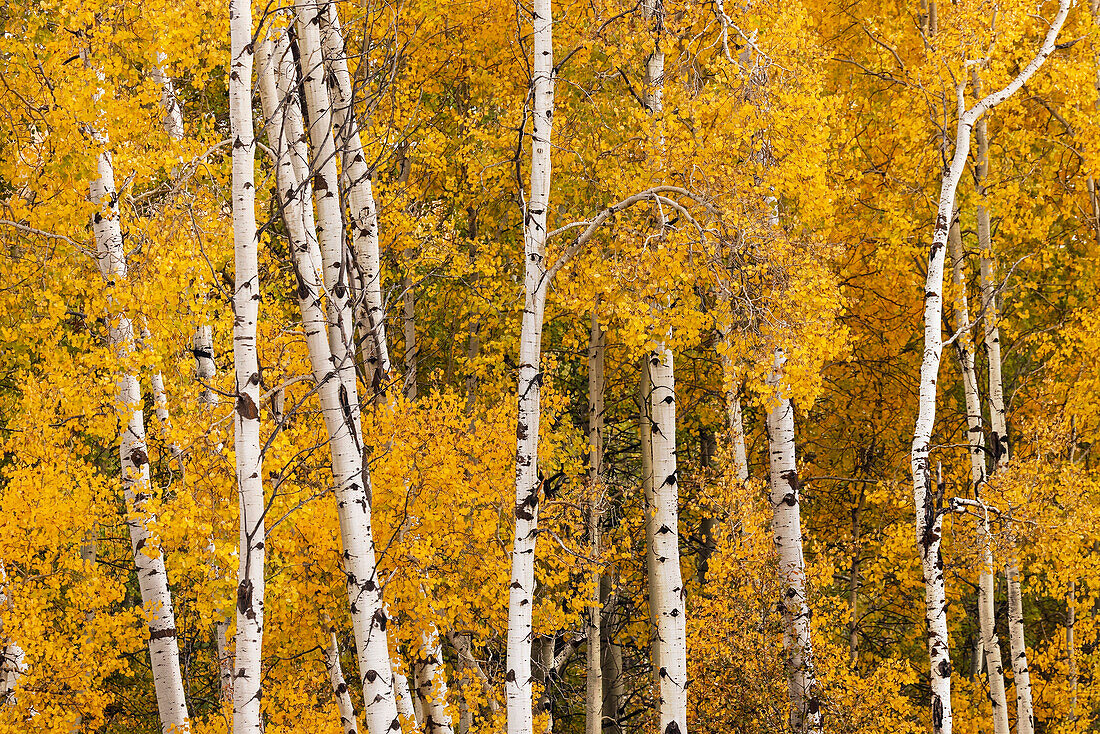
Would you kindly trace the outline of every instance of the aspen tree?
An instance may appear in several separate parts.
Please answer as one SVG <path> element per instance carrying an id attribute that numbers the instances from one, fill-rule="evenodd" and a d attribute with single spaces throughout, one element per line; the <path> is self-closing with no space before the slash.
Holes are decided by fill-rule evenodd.
<path id="1" fill-rule="evenodd" d="M 773 369 L 767 383 L 776 391 L 770 397 L 774 402 L 767 416 L 770 475 L 770 501 L 773 511 L 772 534 L 779 561 L 779 574 L 781 586 L 780 610 L 784 621 L 784 642 L 788 657 L 789 692 L 791 707 L 790 724 L 793 731 L 819 734 L 823 731 L 822 716 L 818 694 L 810 624 L 810 611 L 806 601 L 806 583 L 800 512 L 800 490 L 795 449 L 794 408 L 782 385 L 786 356 L 782 350 L 776 349 Z"/>
<path id="2" fill-rule="evenodd" d="M 162 730 L 166 733 L 189 731 L 189 721 L 183 682 L 180 667 L 175 618 L 159 537 L 149 527 L 156 521 L 145 508 L 151 496 L 148 455 L 140 384 L 136 375 L 122 371 L 117 378 L 118 389 L 116 408 L 122 430 L 119 441 L 123 488 L 127 506 L 127 520 L 144 613 L 148 620 L 150 656 Z M 100 207 L 92 220 L 100 272 L 109 285 L 125 283 L 127 272 L 111 154 L 106 149 L 106 134 L 98 133 L 94 136 L 103 148 L 97 159 L 97 178 L 90 183 L 90 199 Z M 119 363 L 125 361 L 135 348 L 134 326 L 130 318 L 122 313 L 111 316 L 108 339 Z"/>
<path id="3" fill-rule="evenodd" d="M 586 674 L 586 702 L 585 706 L 586 734 L 601 734 L 604 716 L 603 698 L 604 686 L 602 678 L 603 666 L 601 655 L 601 591 L 603 575 L 600 571 L 600 525 L 602 517 L 603 489 L 601 474 L 603 461 L 604 411 L 605 334 L 600 326 L 598 312 L 594 307 L 591 317 L 588 353 L 588 463 L 589 500 L 587 509 L 590 561 L 593 565 L 592 588 L 587 609 Z"/>
<path id="4" fill-rule="evenodd" d="M 550 0 L 535 0 L 533 8 L 532 63 L 532 115 L 530 193 L 525 209 L 523 223 L 524 240 L 525 294 L 519 352 L 517 440 L 515 496 L 515 527 L 511 558 L 511 577 L 509 588 L 505 686 L 508 734 L 533 734 L 531 649 L 533 600 L 535 587 L 534 565 L 538 523 L 540 482 L 538 460 L 538 445 L 540 421 L 541 339 L 548 278 L 544 262 L 551 177 L 551 139 L 554 104 L 553 22 Z"/>
<path id="5" fill-rule="evenodd" d="M 372 171 L 368 168 L 355 111 L 354 89 L 348 67 L 342 28 L 336 2 L 323 0 L 319 4 L 310 6 L 299 3 L 300 8 L 314 7 L 324 46 L 324 59 L 331 73 L 331 121 L 342 166 L 339 184 L 349 208 L 353 235 L 351 241 L 361 292 L 357 306 L 357 323 L 360 333 L 367 338 L 370 349 L 368 359 L 372 372 L 375 392 L 380 398 L 393 374 L 386 334 L 382 295 L 377 206 L 374 199 L 372 185 Z"/>
<path id="6" fill-rule="evenodd" d="M 340 651 L 335 628 L 327 619 L 328 623 L 328 637 L 323 652 L 324 663 L 332 686 L 340 718 L 342 734 L 357 734 L 358 728 L 354 707 L 342 669 L 340 661 Z"/>
<path id="7" fill-rule="evenodd" d="M 236 401 L 234 419 L 236 469 L 240 511 L 240 538 L 233 694 L 234 734 L 259 734 L 263 730 L 261 710 L 262 680 L 262 647 L 265 581 L 265 510 L 260 425 L 259 371 L 257 345 L 257 324 L 261 297 L 258 267 L 258 237 L 255 213 L 254 157 L 255 147 L 252 107 L 253 58 L 251 0 L 232 0 L 229 9 L 231 51 L 229 82 L 230 120 L 232 142 L 232 201 L 234 244 L 234 361 Z"/>
<path id="8" fill-rule="evenodd" d="M 1071 0 L 1061 0 L 1058 11 L 1037 54 L 1008 85 L 980 100 L 968 109 L 965 103 L 965 76 L 956 88 L 957 118 L 954 154 L 942 177 L 932 241 L 929 249 L 924 302 L 924 346 L 919 385 L 918 412 L 911 452 L 911 463 L 916 514 L 915 532 L 925 586 L 925 598 L 931 685 L 931 705 L 934 734 L 950 734 L 952 730 L 951 685 L 951 669 L 942 558 L 940 551 L 942 532 L 942 501 L 933 486 L 929 455 L 936 408 L 937 379 L 944 340 L 942 334 L 942 297 L 944 261 L 950 226 L 954 214 L 955 194 L 969 155 L 971 133 L 977 120 L 988 111 L 1013 95 L 1041 66 L 1053 51 L 1058 34 L 1069 12 Z"/>
<path id="9" fill-rule="evenodd" d="M 367 729 L 372 734 L 381 734 L 400 727 L 386 633 L 387 615 L 383 606 L 371 526 L 369 472 L 363 463 L 355 381 L 345 383 L 339 378 L 343 357 L 333 352 L 347 348 L 346 342 L 332 338 L 328 332 L 348 322 L 342 318 L 333 319 L 322 306 L 322 284 L 313 256 L 315 235 L 305 180 L 299 179 L 289 142 L 304 136 L 288 42 L 282 34 L 271 52 L 263 43 L 260 52 L 272 58 L 261 66 L 260 90 L 269 124 L 268 133 L 278 161 L 277 172 L 278 189 L 290 240 L 297 287 L 296 294 L 304 324 L 311 366 L 327 432 L 344 553 L 343 560 L 361 678 L 363 682 Z M 277 90 L 274 70 L 278 65 L 283 69 Z M 308 39 L 303 38 L 305 49 L 310 48 Z"/>
<path id="10" fill-rule="evenodd" d="M 1009 734 L 1007 701 L 999 643 L 995 629 L 994 601 L 995 579 L 988 511 L 983 504 L 984 517 L 979 526 L 979 536 L 982 546 L 982 567 L 979 577 L 979 595 L 978 604 L 981 646 L 984 656 L 993 721 L 993 734 Z M 980 498 L 986 484 L 985 448 L 982 427 L 982 410 L 978 388 L 973 345 L 965 332 L 954 344 L 962 375 L 967 422 L 967 440 L 971 482 L 975 496 Z M 970 324 L 970 315 L 966 291 L 965 260 L 957 216 L 952 223 L 948 238 L 953 266 L 953 279 L 957 292 L 956 310 L 960 324 Z"/>
<path id="11" fill-rule="evenodd" d="M 424 712 L 423 729 L 428 734 L 453 734 L 452 717 L 447 709 L 447 688 L 443 672 L 443 655 L 438 633 L 434 626 L 421 635 L 418 657 L 415 667 L 417 694 Z"/>

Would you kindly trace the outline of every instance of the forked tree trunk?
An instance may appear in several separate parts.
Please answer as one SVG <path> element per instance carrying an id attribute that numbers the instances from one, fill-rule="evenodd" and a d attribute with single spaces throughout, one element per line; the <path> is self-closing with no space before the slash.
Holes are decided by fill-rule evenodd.
<path id="1" fill-rule="evenodd" d="M 253 52 L 250 0 L 231 0 L 229 8 L 231 52 L 230 57 L 229 104 L 232 145 L 232 199 L 235 278 L 233 299 L 234 319 L 233 345 L 236 403 L 234 415 L 236 468 L 240 513 L 240 536 L 235 647 L 234 711 L 233 726 L 234 734 L 261 734 L 262 649 L 265 579 L 265 533 L 260 426 L 260 378 L 257 348 L 257 322 L 261 296 L 258 267 L 258 239 L 255 214 L 254 160 L 255 146 L 252 106 Z"/>
<path id="2" fill-rule="evenodd" d="M 367 727 L 370 734 L 382 734 L 400 727 L 385 629 L 387 620 L 378 580 L 371 526 L 369 473 L 363 463 L 356 387 L 353 379 L 349 387 L 339 377 L 345 361 L 333 353 L 334 341 L 338 350 L 348 346 L 325 332 L 347 322 L 342 318 L 332 319 L 322 306 L 322 288 L 312 256 L 314 237 L 307 191 L 292 159 L 290 142 L 303 136 L 293 77 L 277 91 L 273 70 L 289 58 L 289 48 L 283 35 L 276 44 L 273 60 L 261 64 L 261 90 L 266 117 L 275 121 L 268 131 L 278 159 L 277 186 L 291 243 L 291 250 L 297 283 L 296 294 L 301 309 L 310 361 L 327 431 L 344 552 L 343 556 L 360 676 L 363 683 Z M 267 53 L 266 44 L 261 44 L 261 52 Z"/>
<path id="3" fill-rule="evenodd" d="M 509 591 L 505 686 L 508 734 L 533 734 L 531 651 L 533 595 L 535 590 L 534 563 L 539 511 L 538 444 L 540 423 L 541 344 L 544 310 L 548 281 L 544 259 L 547 234 L 547 217 L 551 180 L 551 138 L 554 101 L 552 14 L 550 0 L 535 0 L 533 7 L 532 89 L 533 93 L 530 194 L 524 219 L 525 296 L 519 354 L 517 440 L 515 498 L 515 532 L 512 550 Z"/>
<path id="4" fill-rule="evenodd" d="M 790 722 L 793 732 L 822 733 L 822 717 L 818 696 L 811 634 L 810 611 L 806 600 L 805 579 L 800 512 L 800 490 L 795 451 L 795 428 L 793 403 L 784 394 L 782 383 L 786 358 L 781 349 L 776 349 L 774 369 L 768 381 L 776 392 L 769 398 L 774 401 L 767 418 L 770 467 L 770 500 L 773 510 L 772 533 L 778 557 L 781 597 L 778 604 L 784 623 L 784 640 L 788 656 L 788 684 L 791 707 Z"/>

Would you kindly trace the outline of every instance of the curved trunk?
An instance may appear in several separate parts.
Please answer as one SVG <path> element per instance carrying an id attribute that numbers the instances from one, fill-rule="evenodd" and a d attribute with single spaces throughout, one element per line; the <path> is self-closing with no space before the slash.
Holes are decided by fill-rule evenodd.
<path id="1" fill-rule="evenodd" d="M 818 700 L 810 622 L 810 611 L 805 598 L 805 579 L 799 499 L 800 489 L 796 462 L 794 409 L 790 400 L 784 396 L 781 387 L 785 357 L 782 351 L 777 349 L 774 370 L 768 382 L 775 388 L 774 404 L 767 416 L 770 468 L 770 500 L 773 510 L 772 533 L 778 557 L 781 595 L 778 605 L 784 622 L 784 641 L 788 654 L 788 678 L 791 707 L 790 724 L 794 732 L 822 733 L 822 717 Z"/>

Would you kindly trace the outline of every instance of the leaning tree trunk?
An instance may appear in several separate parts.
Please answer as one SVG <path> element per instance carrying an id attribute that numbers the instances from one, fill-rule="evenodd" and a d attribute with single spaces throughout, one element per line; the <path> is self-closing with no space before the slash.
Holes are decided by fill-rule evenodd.
<path id="1" fill-rule="evenodd" d="M 585 708 L 586 734 L 601 734 L 603 721 L 603 692 L 601 646 L 601 619 L 600 524 L 602 517 L 603 501 L 602 464 L 603 460 L 604 408 L 605 335 L 599 324 L 598 310 L 594 309 L 591 315 L 590 338 L 588 352 L 588 384 L 589 414 L 588 418 L 589 482 L 588 528 L 590 556 L 593 570 L 587 617 L 586 670 L 586 704 Z"/>
<path id="2" fill-rule="evenodd" d="M 770 398 L 775 401 L 767 416 L 770 465 L 770 499 L 773 511 L 772 532 L 778 557 L 781 595 L 778 605 L 784 621 L 785 645 L 788 655 L 788 684 L 791 707 L 790 722 L 793 731 L 815 733 L 822 732 L 822 716 L 818 699 L 811 634 L 810 613 L 805 594 L 805 576 L 800 515 L 800 491 L 795 451 L 795 428 L 793 403 L 784 395 L 782 385 L 785 356 L 781 350 L 776 349 L 774 370 L 768 382 L 776 391 Z"/>
<path id="3" fill-rule="evenodd" d="M 1010 734 L 1007 701 L 999 641 L 996 634 L 994 604 L 995 574 L 992 551 L 992 539 L 987 516 L 979 526 L 979 536 L 982 542 L 983 564 L 979 577 L 979 598 L 978 603 L 981 645 L 984 653 L 993 722 L 993 734 Z M 965 333 L 954 343 L 962 375 L 967 421 L 967 441 L 971 475 L 971 484 L 975 497 L 980 497 L 986 482 L 985 448 L 982 427 L 982 411 L 978 387 L 974 352 L 969 336 Z M 951 225 L 948 238 L 953 266 L 953 281 L 958 292 L 956 306 L 960 327 L 971 322 L 966 291 L 965 264 L 959 224 L 956 218 Z"/>
<path id="4" fill-rule="evenodd" d="M 348 346 L 340 339 L 335 340 L 325 331 L 339 328 L 345 319 L 331 319 L 322 306 L 322 287 L 311 252 L 315 251 L 312 214 L 304 178 L 300 179 L 290 152 L 294 141 L 304 135 L 295 89 L 293 70 L 285 68 L 290 52 L 285 35 L 278 39 L 273 60 L 262 59 L 260 86 L 266 117 L 273 120 L 285 110 L 285 117 L 269 126 L 269 136 L 277 158 L 277 187 L 290 240 L 297 286 L 295 292 L 302 315 L 311 365 L 327 433 L 344 551 L 343 556 L 358 660 L 363 686 L 367 727 L 370 734 L 382 734 L 400 727 L 385 629 L 387 620 L 377 576 L 369 499 L 369 473 L 363 463 L 358 421 L 358 400 L 354 379 L 349 387 L 339 379 L 344 359 L 333 354 L 334 340 L 339 350 Z M 290 78 L 280 91 L 276 89 L 274 67 L 280 64 Z M 269 53 L 266 41 L 259 46 L 265 56 Z M 309 39 L 304 39 L 303 47 L 309 49 Z"/>
<path id="5" fill-rule="evenodd" d="M 360 293 L 357 318 L 360 334 L 368 340 L 369 351 L 368 361 L 376 396 L 381 400 L 393 374 L 386 335 L 381 284 L 377 207 L 373 196 L 371 175 L 361 141 L 354 105 L 354 91 L 348 67 L 343 34 L 336 3 L 326 0 L 319 4 L 298 3 L 303 9 L 312 7 L 321 28 L 325 60 L 331 73 L 330 78 L 332 104 L 331 117 L 342 168 L 339 184 L 350 210 L 352 229 L 351 243 L 357 272 Z"/>
<path id="6" fill-rule="evenodd" d="M 533 93 L 530 193 L 524 220 L 525 301 L 522 320 L 519 355 L 517 439 L 515 501 L 515 529 L 509 590 L 505 685 L 508 734 L 533 734 L 531 654 L 533 597 L 535 588 L 534 565 L 539 510 L 538 442 L 540 424 L 541 342 L 547 283 L 545 252 L 551 176 L 551 138 L 554 103 L 554 79 L 551 0 L 535 0 L 533 7 L 532 89 Z"/>
<path id="7" fill-rule="evenodd" d="M 647 397 L 652 424 L 650 438 L 652 450 L 653 502 L 653 552 L 656 563 L 656 602 L 657 630 L 660 647 L 660 727 L 665 734 L 687 733 L 687 693 L 686 622 L 679 549 L 678 488 L 676 450 L 676 419 L 673 356 L 671 350 L 665 348 L 649 354 L 648 367 L 651 377 L 651 389 Z"/>
<path id="8" fill-rule="evenodd" d="M 1004 88 L 982 99 L 970 109 L 965 108 L 965 80 L 957 89 L 958 117 L 953 158 L 942 178 L 932 241 L 929 251 L 924 292 L 924 346 L 919 380 L 918 411 L 911 453 L 911 463 L 915 509 L 915 533 L 925 585 L 925 599 L 931 685 L 931 703 L 934 734 L 950 734 L 952 730 L 951 685 L 951 669 L 946 596 L 940 547 L 942 531 L 942 501 L 933 485 L 929 456 L 935 419 L 938 375 L 943 346 L 942 323 L 944 261 L 950 225 L 953 216 L 956 190 L 967 161 L 974 124 L 986 112 L 1007 99 L 1021 88 L 1054 50 L 1056 38 L 1069 12 L 1072 0 L 1060 0 L 1058 13 L 1054 19 L 1035 58 Z"/>
<path id="9" fill-rule="evenodd" d="M 149 649 L 161 727 L 164 732 L 185 732 L 190 729 L 179 659 L 175 620 L 159 536 L 149 528 L 156 522 L 145 507 L 150 497 L 149 465 L 140 382 L 133 373 L 121 372 L 118 377 L 117 413 L 123 427 L 119 440 L 123 488 L 128 510 L 127 521 L 144 613 L 149 620 Z M 90 193 L 92 201 L 103 208 L 94 215 L 93 228 L 101 273 L 109 283 L 122 283 L 127 275 L 111 155 L 104 149 L 99 156 L 97 166 L 98 178 L 91 182 Z M 112 315 L 108 333 L 109 342 L 120 363 L 134 350 L 135 336 L 132 321 L 123 314 Z M 106 136 L 98 136 L 102 145 L 106 146 Z"/>
<path id="10" fill-rule="evenodd" d="M 230 128 L 232 140 L 232 201 L 235 269 L 233 354 L 234 358 L 236 403 L 234 415 L 236 468 L 240 511 L 240 541 L 237 598 L 237 618 L 233 726 L 235 734 L 262 734 L 261 706 L 265 544 L 264 499 L 259 407 L 260 403 L 257 328 L 259 304 L 261 297 L 258 267 L 258 237 L 255 214 L 254 156 L 255 147 L 252 107 L 253 48 L 250 0 L 231 0 L 229 13 L 231 47 L 229 89 Z"/>

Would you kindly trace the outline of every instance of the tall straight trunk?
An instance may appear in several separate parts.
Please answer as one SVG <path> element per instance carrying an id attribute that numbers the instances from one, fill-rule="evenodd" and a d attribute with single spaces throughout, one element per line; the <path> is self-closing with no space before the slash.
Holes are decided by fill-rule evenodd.
<path id="1" fill-rule="evenodd" d="M 452 734 L 453 728 L 451 716 L 447 708 L 447 696 L 448 690 L 442 670 L 443 666 L 443 655 L 438 633 L 433 626 L 429 631 L 422 633 L 416 667 L 416 676 L 417 695 L 421 702 L 424 711 L 423 728 L 426 734 Z"/>
<path id="2" fill-rule="evenodd" d="M 979 595 L 978 606 L 981 644 L 984 654 L 993 722 L 993 734 L 1009 734 L 1008 708 L 999 641 L 996 634 L 994 597 L 995 583 L 995 567 L 993 563 L 992 540 L 987 516 L 979 527 L 983 556 L 983 566 L 979 576 Z M 986 483 L 985 447 L 982 426 L 982 409 L 978 389 L 974 350 L 966 333 L 954 343 L 962 374 L 967 420 L 967 440 L 972 489 L 976 497 L 980 497 Z M 953 280 L 958 293 L 956 307 L 960 327 L 971 322 L 966 291 L 965 262 L 959 224 L 956 218 L 952 223 L 948 238 L 953 266 Z M 977 123 L 980 131 L 984 121 Z"/>
<path id="3" fill-rule="evenodd" d="M 657 611 L 658 586 L 661 580 L 658 572 L 655 547 L 654 518 L 655 513 L 654 498 L 654 480 L 652 439 L 653 423 L 649 398 L 652 388 L 651 376 L 647 356 L 641 360 L 641 374 L 639 386 L 639 430 L 642 476 L 646 565 L 646 575 L 648 586 L 647 608 L 650 634 L 650 662 L 654 686 L 660 687 L 661 649 L 658 632 Z"/>
<path id="4" fill-rule="evenodd" d="M 358 430 L 358 407 L 355 367 L 354 317 L 351 300 L 351 281 L 344 244 L 344 222 L 338 183 L 337 149 L 333 133 L 335 124 L 334 109 L 327 84 L 319 24 L 322 11 L 313 0 L 297 0 L 297 24 L 302 80 L 308 117 L 308 137 L 312 154 L 312 184 L 315 209 L 317 238 L 320 250 L 328 320 L 328 338 L 338 378 L 347 395 L 349 411 Z"/>
<path id="5" fill-rule="evenodd" d="M 1026 647 L 1022 593 L 1017 563 L 1014 558 L 1006 567 L 1006 575 L 1008 594 L 1009 635 L 1017 703 L 1017 734 L 1034 734 L 1034 712 Z"/>
<path id="6" fill-rule="evenodd" d="M 603 693 L 601 645 L 601 619 L 600 524 L 602 517 L 604 496 L 602 477 L 604 422 L 605 335 L 599 324 L 598 311 L 592 309 L 588 355 L 588 382 L 589 416 L 588 424 L 589 482 L 588 530 L 591 561 L 593 565 L 592 586 L 587 613 L 586 671 L 586 734 L 601 734 L 603 721 Z"/>
<path id="7" fill-rule="evenodd" d="M 329 0 L 322 0 L 321 5 L 299 2 L 299 8 L 310 8 L 320 25 L 324 46 L 324 57 L 330 71 L 331 99 L 331 117 L 342 166 L 339 184 L 349 208 L 352 227 L 352 248 L 360 289 L 357 319 L 360 334 L 367 339 L 369 348 L 368 360 L 376 394 L 380 400 L 393 374 L 386 335 L 381 284 L 377 207 L 373 196 L 372 177 L 363 148 L 355 112 L 352 80 L 349 72 L 342 29 L 336 3 Z"/>
<path id="8" fill-rule="evenodd" d="M 293 80 L 276 90 L 274 67 L 289 58 L 289 48 L 285 35 L 279 38 L 271 60 L 266 40 L 260 47 L 262 55 L 260 86 L 266 117 L 277 122 L 269 125 L 268 134 L 278 159 L 277 187 L 290 240 L 297 285 L 295 294 L 302 314 L 311 366 L 329 440 L 330 455 L 343 543 L 343 558 L 360 674 L 363 685 L 367 727 L 370 734 L 381 734 L 400 727 L 386 633 L 387 617 L 378 580 L 371 524 L 369 472 L 363 461 L 358 414 L 358 399 L 354 378 L 349 385 L 340 379 L 346 358 L 333 353 L 333 346 L 342 351 L 348 344 L 325 333 L 347 322 L 342 318 L 332 319 L 322 306 L 322 286 L 311 254 L 315 247 L 307 189 L 298 175 L 291 153 L 291 142 L 303 136 Z M 280 120 L 275 120 L 284 110 L 287 114 Z"/>
<path id="9" fill-rule="evenodd" d="M 524 218 L 525 298 L 519 354 L 517 438 L 515 498 L 515 533 L 512 551 L 509 591 L 505 686 L 508 734 L 533 734 L 531 654 L 533 594 L 535 589 L 534 564 L 539 509 L 538 442 L 540 422 L 541 342 L 548 279 L 544 260 L 551 179 L 551 139 L 554 104 L 554 78 L 551 0 L 535 0 L 533 5 L 532 122 L 530 193 Z"/>
<path id="10" fill-rule="evenodd" d="M 770 500 L 773 510 L 772 533 L 778 557 L 781 595 L 778 605 L 784 621 L 784 640 L 788 655 L 788 677 L 791 708 L 790 722 L 792 731 L 818 733 L 822 731 L 822 716 L 819 704 L 811 635 L 810 612 L 805 595 L 805 573 L 800 516 L 800 491 L 795 450 L 795 427 L 793 403 L 783 393 L 782 383 L 786 358 L 782 350 L 776 349 L 774 369 L 768 381 L 776 391 L 772 398 L 775 402 L 767 416 L 770 468 Z"/>
<path id="11" fill-rule="evenodd" d="M 724 348 L 720 356 L 722 365 L 723 385 L 727 415 L 727 428 L 736 477 L 741 484 L 748 480 L 749 474 L 740 392 L 741 386 L 732 357 L 732 324 L 728 324 L 722 330 Z"/>
<path id="12" fill-rule="evenodd" d="M 127 506 L 127 521 L 144 613 L 149 620 L 149 650 L 161 726 L 164 732 L 186 732 L 190 728 L 180 666 L 174 612 L 158 535 L 150 529 L 156 520 L 145 508 L 151 494 L 148 458 L 140 384 L 135 374 L 121 372 L 118 376 L 117 412 L 122 429 L 119 440 L 123 488 Z M 93 226 L 101 274 L 109 283 L 122 283 L 127 276 L 111 155 L 106 149 L 106 136 L 97 135 L 104 148 L 97 161 L 98 177 L 90 183 L 90 199 L 102 208 L 94 215 Z M 108 333 L 109 342 L 119 361 L 125 360 L 135 347 L 134 327 L 130 319 L 122 314 L 112 315 Z"/>
<path id="13" fill-rule="evenodd" d="M 1075 626 L 1076 610 L 1076 579 L 1070 579 L 1066 602 L 1067 604 L 1065 631 L 1067 670 L 1070 694 L 1070 721 L 1074 723 L 1077 719 L 1078 678 L 1076 656 Z"/>
<path id="14" fill-rule="evenodd" d="M 647 396 L 652 423 L 650 441 L 652 447 L 653 505 L 653 553 L 656 563 L 656 610 L 660 659 L 660 727 L 665 734 L 687 733 L 687 693 L 686 622 L 679 549 L 678 489 L 676 446 L 676 423 L 675 390 L 672 351 L 666 348 L 649 354 L 648 367 L 651 378 L 651 390 Z"/>
<path id="15" fill-rule="evenodd" d="M 332 686 L 335 700 L 340 718 L 342 734 L 357 734 L 358 730 L 357 721 L 352 700 L 342 670 L 339 646 L 335 628 L 327 619 L 328 635 L 323 652 L 324 663 Z"/>
<path id="16" fill-rule="evenodd" d="M 965 80 L 957 88 L 957 121 L 954 152 L 949 167 L 943 173 L 932 240 L 929 250 L 924 293 L 924 344 L 919 383 L 918 411 L 911 453 L 911 463 L 915 509 L 915 533 L 925 586 L 925 598 L 931 686 L 931 704 L 934 734 L 950 734 L 952 730 L 951 685 L 951 668 L 947 619 L 947 605 L 940 546 L 942 531 L 941 499 L 933 486 L 929 456 L 935 419 L 938 375 L 943 346 L 942 323 L 944 261 L 950 225 L 953 217 L 956 191 L 967 161 L 974 124 L 988 111 L 1015 94 L 1053 52 L 1058 34 L 1069 12 L 1072 0 L 1060 0 L 1058 13 L 1050 26 L 1037 55 L 1006 87 L 983 98 L 970 109 L 965 108 Z"/>
<path id="17" fill-rule="evenodd" d="M 260 377 L 257 349 L 257 324 L 261 295 L 258 267 L 258 238 L 255 214 L 254 158 L 255 148 L 252 105 L 253 56 L 251 0 L 231 0 L 229 8 L 231 52 L 230 56 L 229 103 L 232 150 L 232 198 L 235 281 L 233 299 L 234 318 L 233 347 L 236 403 L 234 416 L 236 468 L 240 515 L 240 536 L 233 696 L 234 734 L 259 734 L 263 731 L 261 708 L 262 682 L 262 644 L 265 582 L 265 533 L 260 426 Z"/>
<path id="18" fill-rule="evenodd" d="M 850 562 L 849 575 L 849 653 L 850 664 L 854 667 L 858 664 L 859 625 L 858 596 L 860 585 L 861 549 L 860 545 L 861 533 L 861 522 L 862 514 L 866 504 L 866 493 L 865 488 L 861 488 L 857 505 L 852 509 L 852 557 Z"/>
<path id="19" fill-rule="evenodd" d="M 622 646 L 614 639 L 613 616 L 601 627 L 603 638 L 601 650 L 602 654 L 603 712 L 603 725 L 610 734 L 621 734 L 622 728 L 620 721 L 621 711 L 626 694 L 623 673 Z M 616 592 L 611 574 L 604 574 L 601 578 L 601 601 L 605 607 L 612 604 L 612 597 Z"/>
<path id="20" fill-rule="evenodd" d="M 218 403 L 218 395 L 212 387 L 216 374 L 216 365 L 214 358 L 213 334 L 211 326 L 206 324 L 196 327 L 191 345 L 196 363 L 195 379 L 202 387 L 199 400 L 209 414 Z M 228 610 L 219 605 L 215 610 L 214 616 L 215 634 L 215 646 L 219 671 L 219 693 L 221 702 L 232 701 L 233 667 L 233 655 L 229 648 L 229 629 Z M 212 569 L 215 577 L 220 579 L 222 571 L 215 563 Z M 211 556 L 214 551 L 213 537 L 210 541 Z"/>
<path id="21" fill-rule="evenodd" d="M 417 378 L 417 353 L 415 307 L 415 287 L 411 274 L 407 272 L 403 277 L 402 318 L 404 341 L 404 351 L 403 358 L 405 371 L 404 380 L 404 389 L 405 397 L 411 401 L 416 399 L 418 393 Z M 406 259 L 410 258 L 410 250 L 406 250 Z"/>
<path id="22" fill-rule="evenodd" d="M 985 179 L 988 173 L 988 139 L 985 119 L 980 119 L 976 125 L 976 140 L 979 148 L 974 172 L 980 197 L 977 211 L 982 295 L 985 303 L 984 338 L 988 364 L 988 391 L 990 422 L 990 447 L 995 472 L 1007 466 L 1010 456 L 1007 432 L 1002 373 L 997 295 L 994 280 L 994 268 L 989 213 L 985 200 Z M 1009 602 L 1009 633 L 1017 706 L 1017 734 L 1032 734 L 1034 729 L 1032 700 L 1024 631 L 1022 590 L 1020 586 L 1019 574 L 1014 555 L 1006 568 L 1006 579 Z"/>
<path id="23" fill-rule="evenodd" d="M 398 657 L 391 658 L 393 667 L 394 695 L 399 716 L 399 721 L 403 731 L 410 732 L 417 730 L 423 714 L 416 711 L 419 707 L 412 694 L 407 676 L 403 673 L 402 662 Z"/>

